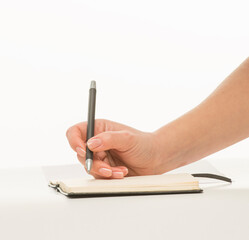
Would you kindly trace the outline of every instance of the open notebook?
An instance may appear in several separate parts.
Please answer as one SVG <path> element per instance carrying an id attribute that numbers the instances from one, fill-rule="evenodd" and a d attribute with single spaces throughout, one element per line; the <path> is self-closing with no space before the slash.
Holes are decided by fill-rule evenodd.
<path id="1" fill-rule="evenodd" d="M 160 194 L 185 193 L 199 193 L 203 191 L 199 186 L 199 180 L 195 177 L 205 177 L 214 178 L 225 181 L 230 182 L 232 181 L 225 177 L 212 174 L 198 174 L 178 173 L 176 174 L 152 175 L 143 176 L 127 177 L 123 179 L 84 179 L 86 178 L 79 179 L 68 179 L 56 181 L 50 181 L 49 186 L 55 188 L 61 193 L 69 197 L 81 197 L 102 196 L 137 195 Z"/>

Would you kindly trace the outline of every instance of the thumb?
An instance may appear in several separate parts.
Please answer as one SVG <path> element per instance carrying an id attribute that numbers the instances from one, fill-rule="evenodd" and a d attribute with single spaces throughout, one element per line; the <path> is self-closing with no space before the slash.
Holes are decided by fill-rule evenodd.
<path id="1" fill-rule="evenodd" d="M 87 141 L 87 145 L 89 149 L 95 152 L 110 150 L 111 149 L 115 149 L 121 151 L 125 151 L 129 149 L 135 142 L 135 136 L 132 132 L 125 130 L 121 130 L 123 131 L 109 131 L 101 133 L 93 137 Z"/>

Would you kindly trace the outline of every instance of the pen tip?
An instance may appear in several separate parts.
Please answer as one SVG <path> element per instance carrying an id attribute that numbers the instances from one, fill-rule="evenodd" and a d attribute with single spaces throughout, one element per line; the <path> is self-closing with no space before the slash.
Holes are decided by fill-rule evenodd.
<path id="1" fill-rule="evenodd" d="M 96 82 L 97 81 L 93 80 L 91 82 L 90 88 L 95 88 L 96 90 Z"/>
<path id="2" fill-rule="evenodd" d="M 92 165 L 92 159 L 87 159 L 86 162 L 86 166 L 87 172 L 89 175 Z"/>

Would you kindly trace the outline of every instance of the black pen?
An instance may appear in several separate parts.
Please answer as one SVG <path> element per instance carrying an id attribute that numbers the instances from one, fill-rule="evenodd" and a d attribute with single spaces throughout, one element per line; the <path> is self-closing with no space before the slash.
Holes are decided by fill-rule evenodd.
<path id="1" fill-rule="evenodd" d="M 88 113 L 87 132 L 87 137 L 86 141 L 87 141 L 94 136 L 95 117 L 95 113 L 96 97 L 96 82 L 93 80 L 91 83 L 89 91 L 89 96 L 88 109 Z M 86 145 L 86 169 L 89 174 L 92 166 L 93 158 L 93 153 Z"/>

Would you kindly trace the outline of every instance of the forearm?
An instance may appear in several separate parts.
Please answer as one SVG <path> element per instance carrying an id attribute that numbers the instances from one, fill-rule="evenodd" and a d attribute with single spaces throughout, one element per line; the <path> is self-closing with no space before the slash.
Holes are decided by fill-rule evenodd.
<path id="1" fill-rule="evenodd" d="M 249 57 L 229 76 L 221 84 L 208 98 L 195 108 L 181 117 L 161 128 L 155 132 L 160 148 L 160 159 L 167 159 L 166 163 L 162 160 L 162 168 L 167 171 L 195 161 L 229 146 L 239 141 L 249 137 Z"/>

